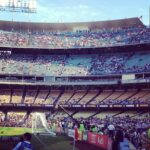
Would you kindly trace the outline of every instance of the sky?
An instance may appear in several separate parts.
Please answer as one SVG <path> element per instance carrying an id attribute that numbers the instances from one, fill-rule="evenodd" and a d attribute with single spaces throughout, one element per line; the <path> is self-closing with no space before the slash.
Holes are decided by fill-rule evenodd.
<path id="1" fill-rule="evenodd" d="M 112 20 L 119 19 L 135 17 L 139 17 L 142 16 L 142 20 L 145 25 L 149 25 L 149 14 L 150 0 L 37 0 L 37 13 L 33 14 L 17 13 L 7 12 L 0 12 L 0 20 L 12 20 L 16 21 L 45 22 L 78 22 L 97 21 Z M 4 1 L 5 0 L 0 0 L 0 1 Z"/>

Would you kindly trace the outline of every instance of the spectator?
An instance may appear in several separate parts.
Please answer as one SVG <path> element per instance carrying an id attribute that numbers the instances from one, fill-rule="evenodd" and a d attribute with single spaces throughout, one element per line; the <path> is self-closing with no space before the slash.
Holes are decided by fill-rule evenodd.
<path id="1" fill-rule="evenodd" d="M 31 139 L 32 137 L 30 133 L 25 133 L 23 136 L 23 141 L 19 142 L 13 149 L 14 150 L 33 150 L 33 147 L 31 143 Z"/>
<path id="2" fill-rule="evenodd" d="M 111 123 L 108 127 L 109 135 L 112 139 L 114 137 L 114 133 L 115 129 L 114 125 Z"/>

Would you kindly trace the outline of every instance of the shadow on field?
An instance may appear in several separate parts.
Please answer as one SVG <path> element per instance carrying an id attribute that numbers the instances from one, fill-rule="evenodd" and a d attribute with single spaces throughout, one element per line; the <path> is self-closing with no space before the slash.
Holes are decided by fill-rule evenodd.
<path id="1" fill-rule="evenodd" d="M 77 141 L 76 144 L 76 148 L 79 150 L 103 150 L 105 149 L 101 149 L 98 147 L 83 141 Z M 71 144 L 72 146 L 72 143 Z"/>
<path id="2" fill-rule="evenodd" d="M 72 150 L 73 148 L 73 139 L 67 138 L 69 137 L 62 136 L 58 136 L 54 137 L 46 135 L 33 135 L 32 141 L 33 147 L 34 145 L 34 150 Z M 103 150 L 93 145 L 89 144 L 85 142 L 78 141 L 76 142 L 76 146 L 75 150 Z M 12 148 L 17 144 L 15 141 L 15 143 L 11 141 L 0 141 L 0 150 L 12 150 Z"/>
<path id="3" fill-rule="evenodd" d="M 36 138 L 38 137 L 33 138 L 33 143 L 35 146 L 36 150 L 72 150 L 73 148 L 73 139 L 67 138 L 69 137 L 59 136 L 55 137 L 45 136 L 38 136 L 39 139 Z M 86 142 L 77 141 L 76 143 L 76 147 L 75 150 L 103 150 L 96 146 L 89 144 Z M 41 141 L 39 141 L 40 138 Z M 38 141 L 38 144 L 37 142 Z"/>

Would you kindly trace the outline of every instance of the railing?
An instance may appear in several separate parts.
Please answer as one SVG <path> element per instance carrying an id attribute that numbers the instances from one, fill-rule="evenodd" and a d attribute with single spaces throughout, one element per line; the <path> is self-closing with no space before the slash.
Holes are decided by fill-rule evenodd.
<path id="1" fill-rule="evenodd" d="M 135 79 L 126 80 L 122 80 L 122 76 L 124 75 L 119 74 L 101 75 L 95 75 L 77 76 L 69 76 L 71 75 L 65 76 L 48 76 L 40 75 L 42 76 L 34 75 L 28 75 L 10 74 L 0 74 L 0 83 L 11 84 L 29 84 L 48 85 L 70 85 L 104 85 L 121 84 L 126 84 L 145 83 L 149 83 L 150 81 L 150 72 L 146 72 L 148 73 L 134 73 L 135 77 Z"/>

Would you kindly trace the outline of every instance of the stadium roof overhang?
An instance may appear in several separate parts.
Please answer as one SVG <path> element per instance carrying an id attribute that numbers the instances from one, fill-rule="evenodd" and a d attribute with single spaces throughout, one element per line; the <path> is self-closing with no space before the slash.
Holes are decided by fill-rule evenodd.
<path id="1" fill-rule="evenodd" d="M 76 27 L 85 26 L 92 30 L 92 29 L 96 30 L 97 29 L 109 29 L 123 27 L 144 26 L 140 19 L 137 17 L 133 18 L 131 18 L 116 20 L 101 21 L 93 22 L 87 22 L 69 23 L 43 23 L 23 22 L 5 21 L 0 21 L 0 30 L 12 30 L 12 27 L 15 30 L 29 30 L 30 28 L 31 32 L 33 29 L 34 31 L 36 30 L 41 31 L 45 30 L 52 31 L 71 31 Z"/>

